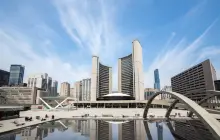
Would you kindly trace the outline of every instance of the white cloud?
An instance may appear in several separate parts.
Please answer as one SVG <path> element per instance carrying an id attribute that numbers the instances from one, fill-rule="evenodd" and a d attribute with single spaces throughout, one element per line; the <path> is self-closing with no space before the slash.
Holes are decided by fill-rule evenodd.
<path id="1" fill-rule="evenodd" d="M 112 65 L 122 51 L 124 42 L 125 36 L 122 37 L 117 30 L 115 24 L 115 19 L 116 5 L 115 5 L 109 1 L 87 1 L 71 0 L 73 1 L 65 0 L 57 0 L 55 3 L 55 7 L 56 7 L 60 16 L 61 23 L 66 31 L 75 43 L 77 43 L 79 47 L 89 50 L 92 55 L 96 55 L 100 56 L 100 59 L 108 63 L 107 65 Z"/>
<path id="2" fill-rule="evenodd" d="M 16 31 L 17 30 L 5 30 L 1 28 L 0 29 L 0 47 L 1 51 L 0 68 L 3 69 L 9 70 L 10 64 L 15 64 L 13 63 L 25 65 L 25 82 L 26 80 L 28 75 L 36 73 L 43 73 L 47 72 L 52 78 L 59 81 L 60 82 L 67 81 L 71 83 L 82 78 L 87 78 L 90 74 L 88 70 L 90 67 L 86 65 L 74 65 L 74 63 L 71 64 L 66 62 L 62 61 L 60 57 L 55 54 L 51 53 L 48 49 L 46 53 L 48 55 L 42 55 L 36 52 L 34 48 L 42 46 L 41 42 L 43 41 L 41 40 L 36 41 L 38 42 L 30 42 L 32 41 L 26 39 L 26 36 L 21 33 Z"/>
<path id="3" fill-rule="evenodd" d="M 170 82 L 171 77 L 188 68 L 199 62 L 203 61 L 206 58 L 219 54 L 220 50 L 219 46 L 207 47 L 202 46 L 203 40 L 206 35 L 216 22 L 218 20 L 215 20 L 204 32 L 204 33 L 200 35 L 197 39 L 195 39 L 192 43 L 188 44 L 186 39 L 183 39 L 180 41 L 174 46 L 169 47 L 169 49 L 165 51 L 163 49 L 162 51 L 156 58 L 145 73 L 145 86 L 148 87 L 153 87 L 154 80 L 154 76 L 153 73 L 154 69 L 158 68 L 160 73 L 161 87 L 171 84 L 171 80 Z"/>

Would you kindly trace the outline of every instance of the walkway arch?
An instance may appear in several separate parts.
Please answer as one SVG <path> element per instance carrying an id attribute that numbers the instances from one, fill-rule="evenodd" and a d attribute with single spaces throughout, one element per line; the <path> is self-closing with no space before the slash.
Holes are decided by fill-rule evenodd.
<path id="1" fill-rule="evenodd" d="M 199 117 L 204 124 L 210 131 L 216 139 L 220 139 L 220 123 L 213 117 L 204 109 L 196 103 L 190 99 L 185 96 L 175 92 L 160 91 L 153 95 L 148 101 L 145 107 L 143 115 L 143 118 L 146 118 L 147 116 L 148 111 L 151 104 L 155 97 L 163 93 L 165 93 L 171 95 L 175 98 L 182 102 L 192 111 Z"/>
<path id="2" fill-rule="evenodd" d="M 208 91 L 207 92 L 211 94 L 209 95 L 208 95 L 197 103 L 200 105 L 201 105 L 207 101 L 209 99 L 215 96 L 220 95 L 220 91 Z M 192 117 L 193 113 L 191 110 L 188 115 L 188 117 Z"/>
<path id="3" fill-rule="evenodd" d="M 179 104 L 179 100 L 177 99 L 175 99 L 169 107 L 165 115 L 166 118 L 170 118 L 169 117 L 171 113 L 173 108 L 175 107 L 178 102 Z M 186 96 L 191 94 L 191 92 L 188 92 L 184 95 Z"/>

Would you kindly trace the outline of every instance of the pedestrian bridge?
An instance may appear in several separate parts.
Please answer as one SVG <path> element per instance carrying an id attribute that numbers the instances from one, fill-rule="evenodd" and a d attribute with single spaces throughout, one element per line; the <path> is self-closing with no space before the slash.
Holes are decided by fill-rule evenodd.
<path id="1" fill-rule="evenodd" d="M 174 92 L 160 91 L 153 95 L 148 101 L 145 107 L 143 115 L 143 118 L 147 118 L 148 111 L 152 103 L 152 102 L 155 98 L 157 96 L 164 93 L 170 95 L 176 99 L 174 104 L 175 104 L 179 101 L 185 105 L 191 111 L 197 115 L 197 116 L 204 124 L 216 138 L 216 139 L 220 139 L 220 125 L 219 121 L 218 121 L 209 113 L 202 107 L 198 104 L 185 96 L 181 94 Z M 172 111 L 173 105 L 171 105 L 167 112 L 171 112 Z"/>

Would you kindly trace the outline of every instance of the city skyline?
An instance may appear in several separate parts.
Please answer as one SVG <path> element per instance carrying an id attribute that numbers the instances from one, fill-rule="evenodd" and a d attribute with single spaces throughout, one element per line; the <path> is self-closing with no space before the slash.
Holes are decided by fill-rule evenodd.
<path id="1" fill-rule="evenodd" d="M 133 39 L 139 39 L 143 47 L 144 73 L 145 87 L 153 87 L 153 70 L 157 68 L 160 69 L 161 88 L 165 85 L 170 85 L 170 78 L 175 75 L 191 66 L 208 58 L 211 60 L 216 69 L 218 78 L 220 78 L 220 65 L 218 61 L 220 58 L 220 43 L 218 39 L 220 36 L 219 24 L 220 26 L 218 7 L 220 1 L 204 1 L 188 0 L 183 3 L 167 1 L 153 2 L 144 2 L 142 1 L 136 2 L 121 0 L 123 1 L 101 2 L 94 2 L 95 4 L 88 2 L 79 3 L 76 1 L 52 1 L 20 2 L 2 2 L 0 10 L 0 17 L 1 21 L 0 28 L 0 44 L 4 59 L 0 59 L 0 69 L 9 71 L 10 64 L 21 64 L 25 66 L 25 73 L 24 82 L 26 82 L 28 74 L 45 72 L 61 83 L 65 81 L 72 83 L 88 77 L 90 77 L 91 62 L 90 60 L 92 55 L 98 55 L 102 61 L 107 65 L 112 66 L 113 80 L 113 90 L 117 90 L 117 59 L 131 52 L 130 44 Z M 159 5 L 165 5 L 162 9 Z M 130 9 L 136 11 L 131 13 Z"/>

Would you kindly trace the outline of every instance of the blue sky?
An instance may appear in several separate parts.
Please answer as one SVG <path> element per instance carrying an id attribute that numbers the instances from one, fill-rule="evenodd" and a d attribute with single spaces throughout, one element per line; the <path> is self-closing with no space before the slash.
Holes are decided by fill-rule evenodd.
<path id="1" fill-rule="evenodd" d="M 25 80 L 29 74 L 47 72 L 52 78 L 61 82 L 68 81 L 73 85 L 75 81 L 90 77 L 91 73 L 91 55 L 98 55 L 102 63 L 113 67 L 113 89 L 117 91 L 117 59 L 131 53 L 132 40 L 138 39 L 143 47 L 144 71 L 145 87 L 153 87 L 153 73 L 154 69 L 158 68 L 160 72 L 161 86 L 170 85 L 170 78 L 185 69 L 208 58 L 211 60 L 217 72 L 218 78 L 220 77 L 220 0 L 214 0 L 135 0 L 51 0 L 19 0 L 0 0 L 0 47 L 1 51 L 0 64 L 0 69 L 9 70 L 10 64 L 22 64 L 26 66 L 25 75 Z"/>

